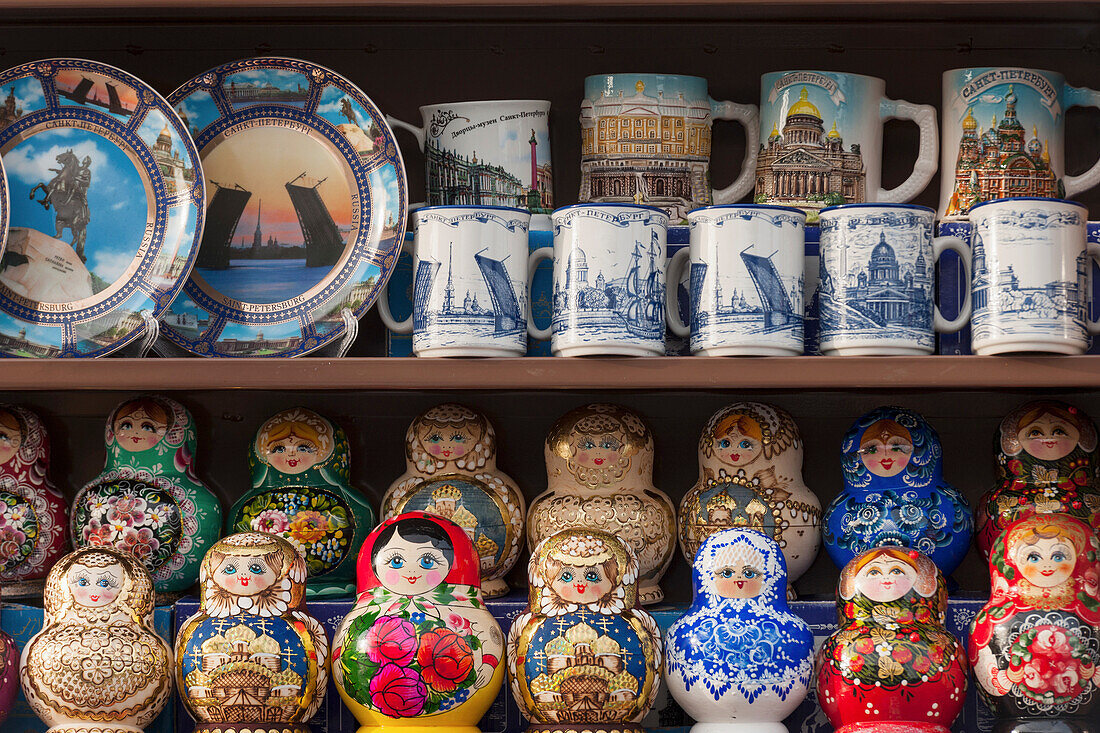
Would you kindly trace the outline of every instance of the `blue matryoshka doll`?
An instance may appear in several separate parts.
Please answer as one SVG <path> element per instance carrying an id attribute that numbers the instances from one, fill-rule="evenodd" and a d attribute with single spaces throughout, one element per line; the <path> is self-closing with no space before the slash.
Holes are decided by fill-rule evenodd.
<path id="1" fill-rule="evenodd" d="M 842 465 L 846 487 L 830 504 L 824 515 L 824 543 L 830 558 L 841 568 L 861 553 L 877 546 L 892 545 L 915 549 L 930 558 L 946 577 L 961 563 L 968 550 L 973 530 L 973 516 L 969 505 L 961 493 L 942 478 L 942 447 L 937 433 L 925 419 L 916 412 L 896 407 L 880 407 L 860 417 L 845 435 L 842 445 Z"/>
<path id="2" fill-rule="evenodd" d="M 693 563 L 694 600 L 687 613 L 670 627 L 666 637 L 666 679 L 670 692 L 682 708 L 707 731 L 751 731 L 755 733 L 787 733 L 781 721 L 791 714 L 806 697 L 813 674 L 813 636 L 807 624 L 789 610 L 786 598 L 787 578 L 786 564 L 778 542 L 755 530 L 735 528 L 713 534 L 702 543 Z"/>

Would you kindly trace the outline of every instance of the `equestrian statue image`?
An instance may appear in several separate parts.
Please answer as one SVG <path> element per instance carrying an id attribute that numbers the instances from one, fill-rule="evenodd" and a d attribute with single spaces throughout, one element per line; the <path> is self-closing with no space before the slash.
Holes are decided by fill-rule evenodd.
<path id="1" fill-rule="evenodd" d="M 39 203 L 48 210 L 53 206 L 55 213 L 55 237 L 60 239 L 64 230 L 68 229 L 72 232 L 73 238 L 71 246 L 82 262 L 87 262 L 84 252 L 86 230 L 90 217 L 87 199 L 87 191 L 91 181 L 91 156 L 86 156 L 81 162 L 71 149 L 56 155 L 56 160 L 62 167 L 58 169 L 48 169 L 57 174 L 47 183 L 38 183 L 30 191 L 29 198 Z M 40 190 L 45 194 L 40 200 L 34 196 Z"/>

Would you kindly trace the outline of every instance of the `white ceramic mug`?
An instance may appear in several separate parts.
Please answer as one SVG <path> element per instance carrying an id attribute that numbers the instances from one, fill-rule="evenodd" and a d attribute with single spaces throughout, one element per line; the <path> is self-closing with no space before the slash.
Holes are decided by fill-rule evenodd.
<path id="1" fill-rule="evenodd" d="M 848 203 L 878 202 L 889 203 L 909 201 L 923 191 L 936 171 L 938 148 L 935 107 L 887 98 L 884 79 L 857 74 L 803 70 L 765 73 L 761 78 L 760 152 L 756 162 L 755 202 L 799 207 L 808 213 L 808 223 L 815 223 L 820 208 Z M 920 147 L 912 173 L 900 186 L 889 190 L 881 188 L 884 123 L 891 119 L 912 120 L 920 127 Z"/>
<path id="2" fill-rule="evenodd" d="M 972 351 L 980 355 L 1025 352 L 1082 354 L 1088 346 L 1088 335 L 1100 333 L 1100 324 L 1087 318 L 1089 259 L 1100 261 L 1100 244 L 1086 241 L 1087 208 L 1076 202 L 1043 198 L 1012 198 L 981 203 L 971 207 L 973 265 L 972 286 L 974 309 L 971 334 Z"/>
<path id="3" fill-rule="evenodd" d="M 728 205 L 700 208 L 689 213 L 690 245 L 674 254 L 668 269 L 668 279 L 679 283 L 684 266 L 690 261 L 690 325 L 681 321 L 675 299 L 666 304 L 670 328 L 676 336 L 689 336 L 692 353 L 707 356 L 765 355 L 800 355 L 803 351 L 804 244 L 805 213 L 796 208 L 761 205 Z"/>
<path id="4" fill-rule="evenodd" d="M 949 236 L 933 238 L 934 211 L 927 207 L 904 204 L 853 204 L 822 209 L 820 216 L 819 342 L 822 354 L 860 356 L 933 354 L 936 332 L 953 333 L 963 327 L 971 315 L 971 300 L 969 291 L 956 319 L 946 321 L 935 304 L 935 263 L 947 248 L 958 254 L 968 273 L 971 268 L 971 255 L 964 239 Z"/>
<path id="5" fill-rule="evenodd" d="M 668 215 L 660 209 L 633 204 L 576 204 L 553 212 L 554 247 L 536 250 L 532 255 L 532 268 L 543 259 L 553 258 L 552 322 L 550 328 L 540 329 L 529 323 L 529 334 L 534 338 L 551 341 L 552 352 L 558 356 L 608 355 L 651 356 L 663 355 L 665 347 L 666 259 Z"/>
<path id="6" fill-rule="evenodd" d="M 387 115 L 390 126 L 412 132 L 425 158 L 426 205 L 454 205 L 503 206 L 525 209 L 532 214 L 531 229 L 550 230 L 549 215 L 553 209 L 552 172 L 548 128 L 550 102 L 543 100 L 492 100 L 427 105 L 420 107 L 423 124 L 420 128 Z"/>
<path id="7" fill-rule="evenodd" d="M 378 300 L 379 314 L 386 326 L 396 333 L 413 334 L 413 352 L 422 357 L 473 356 L 522 356 L 526 351 L 527 326 L 530 318 L 529 283 L 537 261 L 528 255 L 529 211 L 505 207 L 441 206 L 421 208 L 412 214 L 416 234 L 412 246 L 414 274 L 412 315 L 403 321 L 395 321 L 389 309 L 387 287 Z M 410 249 L 407 239 L 403 248 Z"/>

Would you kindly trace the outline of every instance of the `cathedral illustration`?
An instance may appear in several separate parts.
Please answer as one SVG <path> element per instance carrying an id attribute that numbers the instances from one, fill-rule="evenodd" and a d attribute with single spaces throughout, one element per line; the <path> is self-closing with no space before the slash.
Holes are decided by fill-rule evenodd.
<path id="1" fill-rule="evenodd" d="M 462 493 L 459 488 L 450 484 L 444 484 L 432 492 L 432 502 L 425 507 L 424 511 L 450 520 L 461 527 L 473 543 L 479 558 L 480 566 L 483 571 L 491 569 L 494 564 L 499 545 L 483 533 L 477 534 L 478 518 L 462 504 Z"/>
<path id="2" fill-rule="evenodd" d="M 1025 142 L 1025 131 L 1016 114 L 1017 97 L 1011 84 L 1004 98 L 1005 108 L 1000 123 L 994 115 L 990 128 L 981 134 L 971 107 L 962 122 L 962 132 L 955 172 L 954 190 L 946 211 L 947 216 L 964 215 L 977 203 L 1003 197 L 1060 197 L 1064 195 L 1062 183 L 1051 168 L 1048 141 L 1040 142 L 1037 126 L 1033 126 L 1031 139 Z"/>
<path id="3" fill-rule="evenodd" d="M 823 116 L 817 107 L 809 101 L 807 87 L 802 87 L 798 101 L 790 107 L 781 132 L 775 124 L 766 143 L 762 143 L 757 163 L 755 192 L 757 201 L 777 204 L 819 202 L 824 206 L 865 201 L 865 172 L 860 145 L 855 143 L 844 149 L 844 141 L 834 121 L 829 132 L 825 132 Z"/>
<path id="4" fill-rule="evenodd" d="M 902 276 L 894 248 L 887 243 L 884 231 L 872 251 L 867 267 L 858 272 L 855 285 L 846 286 L 847 301 L 880 325 L 921 326 L 928 317 L 927 305 L 932 282 L 932 273 L 923 255 L 919 253 L 912 270 Z"/>
<path id="5" fill-rule="evenodd" d="M 168 194 L 173 195 L 180 191 L 187 191 L 193 186 L 195 179 L 194 171 L 186 167 L 186 163 L 180 156 L 178 150 L 173 150 L 171 133 L 167 123 L 160 133 L 152 149 L 153 158 L 163 175 Z"/>
<path id="6" fill-rule="evenodd" d="M 564 634 L 547 641 L 542 652 L 546 662 L 545 671 L 531 680 L 531 692 L 536 702 L 552 705 L 550 716 L 554 722 L 564 723 L 583 722 L 608 722 L 618 720 L 621 708 L 631 705 L 637 696 L 639 683 L 635 677 L 625 670 L 621 647 L 610 635 L 600 635 L 593 626 L 583 622 L 570 627 Z"/>

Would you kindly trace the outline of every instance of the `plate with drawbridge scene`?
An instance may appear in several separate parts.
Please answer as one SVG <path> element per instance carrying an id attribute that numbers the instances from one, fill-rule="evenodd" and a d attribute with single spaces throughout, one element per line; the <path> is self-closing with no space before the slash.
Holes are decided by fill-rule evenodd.
<path id="1" fill-rule="evenodd" d="M 199 355 L 231 357 L 298 356 L 318 350 L 344 336 L 348 317 L 359 318 L 372 306 L 395 267 L 405 227 L 407 187 L 403 164 L 392 132 L 374 103 L 350 81 L 323 67 L 301 60 L 267 57 L 231 62 L 193 78 L 168 97 L 196 141 L 206 181 L 206 224 L 195 266 L 183 292 L 162 319 L 162 333 L 173 345 Z"/>
<path id="2" fill-rule="evenodd" d="M 167 100 L 138 78 L 109 65 L 79 59 L 57 58 L 26 63 L 0 72 L 0 147 L 9 186 L 7 247 L 0 265 L 0 357 L 97 357 L 112 353 L 141 337 L 149 319 L 159 317 L 178 294 L 193 265 L 203 229 L 205 188 L 195 143 Z"/>

